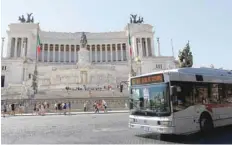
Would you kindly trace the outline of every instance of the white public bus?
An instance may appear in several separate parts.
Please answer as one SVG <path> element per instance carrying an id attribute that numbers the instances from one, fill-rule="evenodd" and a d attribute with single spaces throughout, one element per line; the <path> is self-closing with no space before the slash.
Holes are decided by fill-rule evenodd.
<path id="1" fill-rule="evenodd" d="M 130 105 L 129 128 L 136 129 L 143 129 L 144 131 L 162 134 L 191 134 L 200 131 L 207 132 L 216 127 L 232 125 L 232 71 L 208 68 L 182 68 L 178 69 L 168 70 L 146 74 L 140 76 L 132 77 L 129 82 L 130 98 Z"/>

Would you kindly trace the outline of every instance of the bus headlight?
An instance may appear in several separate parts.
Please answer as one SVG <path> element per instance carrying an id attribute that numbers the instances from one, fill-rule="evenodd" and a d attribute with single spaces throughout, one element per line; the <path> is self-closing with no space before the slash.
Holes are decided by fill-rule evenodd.
<path id="1" fill-rule="evenodd" d="M 136 123 L 137 121 L 138 120 L 134 118 L 130 118 L 129 121 L 131 123 Z"/>
<path id="2" fill-rule="evenodd" d="M 163 126 L 172 126 L 172 121 L 158 121 L 157 124 Z"/>

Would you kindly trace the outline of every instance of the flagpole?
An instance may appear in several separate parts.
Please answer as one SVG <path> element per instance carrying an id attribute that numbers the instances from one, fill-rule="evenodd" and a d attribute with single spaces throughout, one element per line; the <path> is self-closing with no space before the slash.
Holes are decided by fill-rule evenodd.
<path id="1" fill-rule="evenodd" d="M 132 44 L 129 44 L 130 48 L 129 47 L 130 55 L 130 76 L 132 77 L 133 76 L 133 72 L 132 59 L 132 53 L 131 48 L 132 50 L 131 45 Z M 128 22 L 128 35 L 131 35 L 130 34 L 130 27 Z M 131 39 L 130 36 L 129 37 L 129 39 Z M 132 40 L 128 40 L 130 41 Z"/>
<path id="2" fill-rule="evenodd" d="M 174 56 L 174 49 L 173 44 L 173 40 L 171 38 L 171 42 L 172 52 L 173 58 Z"/>
<path id="3" fill-rule="evenodd" d="M 37 82 L 37 72 L 38 74 L 37 69 L 37 64 L 38 54 L 37 50 L 38 52 L 37 48 L 38 46 L 37 45 L 38 41 L 39 29 L 39 25 L 37 25 L 36 40 L 36 53 L 35 66 L 33 78 L 33 84 L 34 96 L 37 92 L 38 85 Z"/>

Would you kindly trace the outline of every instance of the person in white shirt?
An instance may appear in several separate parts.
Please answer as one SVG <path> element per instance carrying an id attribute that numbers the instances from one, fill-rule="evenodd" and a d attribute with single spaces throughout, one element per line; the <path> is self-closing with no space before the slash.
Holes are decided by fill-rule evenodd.
<path id="1" fill-rule="evenodd" d="M 107 110 L 107 104 L 105 100 L 102 100 L 102 103 L 104 108 L 104 112 L 108 111 Z"/>

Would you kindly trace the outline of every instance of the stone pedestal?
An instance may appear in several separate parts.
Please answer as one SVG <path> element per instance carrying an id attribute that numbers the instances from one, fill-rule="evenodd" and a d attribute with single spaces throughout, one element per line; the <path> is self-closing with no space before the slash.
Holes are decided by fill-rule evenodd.
<path id="1" fill-rule="evenodd" d="M 79 83 L 82 84 L 88 84 L 89 82 L 89 71 L 88 71 L 91 64 L 90 61 L 90 52 L 85 48 L 81 48 L 78 53 L 78 60 L 77 65 L 80 72 L 80 76 Z"/>
<path id="2" fill-rule="evenodd" d="M 90 65 L 90 52 L 85 48 L 81 48 L 78 53 L 78 62 L 77 63 L 78 67 L 85 67 Z"/>

